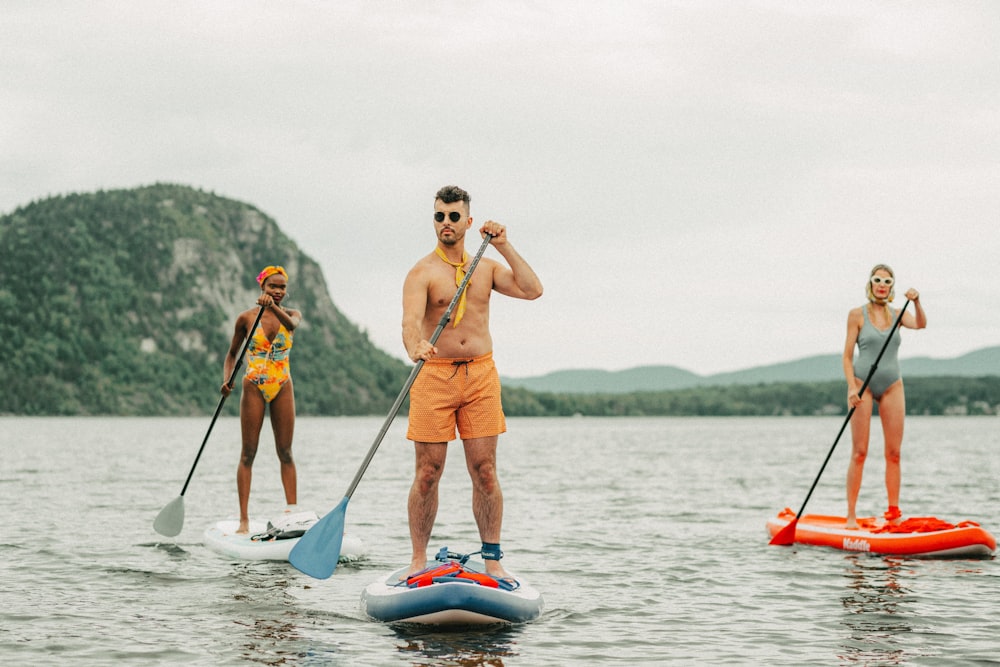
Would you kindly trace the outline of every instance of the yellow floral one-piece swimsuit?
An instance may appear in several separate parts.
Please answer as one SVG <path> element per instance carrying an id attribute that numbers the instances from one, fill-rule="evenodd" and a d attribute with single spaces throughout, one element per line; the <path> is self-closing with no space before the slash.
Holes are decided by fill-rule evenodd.
<path id="1" fill-rule="evenodd" d="M 290 378 L 289 354 L 293 344 L 293 334 L 281 324 L 273 341 L 269 341 L 261 327 L 257 328 L 247 349 L 247 369 L 245 377 L 258 387 L 266 402 L 270 403 L 277 395 L 283 386 Z"/>

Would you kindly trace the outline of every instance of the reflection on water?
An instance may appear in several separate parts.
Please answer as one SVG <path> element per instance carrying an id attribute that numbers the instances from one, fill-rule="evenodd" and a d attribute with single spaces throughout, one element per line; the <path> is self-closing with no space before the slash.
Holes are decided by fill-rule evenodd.
<path id="1" fill-rule="evenodd" d="M 458 629 L 449 633 L 436 629 L 424 629 L 413 626 L 400 626 L 392 628 L 401 641 L 397 645 L 398 650 L 407 657 L 410 664 L 419 666 L 440 665 L 503 667 L 505 658 L 517 657 L 516 642 L 520 629 L 516 626 L 501 625 L 483 629 Z"/>
<path id="2" fill-rule="evenodd" d="M 843 623 L 849 631 L 843 643 L 844 654 L 840 656 L 845 664 L 864 664 L 895 665 L 904 664 L 912 654 L 908 651 L 907 638 L 912 631 L 909 609 L 913 601 L 912 593 L 899 580 L 904 568 L 904 560 L 892 557 L 874 557 L 862 555 L 852 555 L 847 558 L 848 566 L 844 574 L 848 584 L 847 591 L 842 600 L 845 613 Z"/>
<path id="3" fill-rule="evenodd" d="M 297 657 L 301 653 L 296 642 L 302 638 L 298 627 L 292 621 L 291 617 L 297 615 L 289 613 L 287 619 L 258 618 L 246 623 L 249 642 L 244 645 L 243 656 L 248 662 L 267 664 L 289 664 L 293 657 Z"/>
<path id="4" fill-rule="evenodd" d="M 302 638 L 301 626 L 302 618 L 296 606 L 295 599 L 288 593 L 289 583 L 284 565 L 267 562 L 250 562 L 234 566 L 233 576 L 239 583 L 233 587 L 233 601 L 245 612 L 233 615 L 235 624 L 246 633 L 246 641 L 242 645 L 242 656 L 249 662 L 278 665 L 293 663 L 301 650 L 300 642 Z"/>
<path id="5" fill-rule="evenodd" d="M 136 546 L 142 547 L 149 547 L 165 553 L 171 558 L 180 561 L 186 560 L 189 556 L 189 552 L 179 545 L 173 542 L 154 542 L 152 543 L 143 543 Z"/>

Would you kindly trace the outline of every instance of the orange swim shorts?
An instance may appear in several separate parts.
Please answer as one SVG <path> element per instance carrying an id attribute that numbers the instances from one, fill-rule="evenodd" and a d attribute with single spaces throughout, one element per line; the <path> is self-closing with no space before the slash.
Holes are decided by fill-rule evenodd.
<path id="1" fill-rule="evenodd" d="M 479 357 L 459 359 L 449 358 L 437 358 L 426 361 L 417 376 L 410 390 L 409 425 L 406 438 L 418 442 L 448 442 L 456 438 L 456 426 L 460 438 L 465 439 L 495 436 L 507 431 L 502 407 L 500 379 L 490 352 Z"/>

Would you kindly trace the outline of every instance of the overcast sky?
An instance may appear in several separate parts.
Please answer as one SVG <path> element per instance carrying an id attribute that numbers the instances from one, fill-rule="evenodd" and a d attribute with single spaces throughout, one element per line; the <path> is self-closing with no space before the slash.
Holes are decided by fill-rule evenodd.
<path id="1" fill-rule="evenodd" d="M 930 323 L 926 331 L 906 332 L 901 355 L 949 358 L 1000 342 L 1000 2 L 552 0 L 534 2 L 100 1 L 4 0 L 0 13 L 0 213 L 51 195 L 174 182 L 207 190 L 258 206 L 322 266 L 334 303 L 380 347 L 402 359 L 400 288 L 408 268 L 435 245 L 431 217 L 434 192 L 447 183 L 469 190 L 475 220 L 497 219 L 543 280 L 545 295 L 532 303 L 493 298 L 493 335 L 500 372 L 512 376 L 532 376 L 567 368 L 621 369 L 663 363 L 707 374 L 842 351 L 848 310 L 864 302 L 864 283 L 874 263 L 892 264 L 901 288 L 919 288 Z"/>

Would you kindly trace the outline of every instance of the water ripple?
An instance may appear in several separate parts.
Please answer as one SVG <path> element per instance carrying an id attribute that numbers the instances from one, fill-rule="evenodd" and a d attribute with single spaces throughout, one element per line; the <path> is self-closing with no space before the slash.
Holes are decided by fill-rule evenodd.
<path id="1" fill-rule="evenodd" d="M 233 563 L 208 551 L 200 542 L 201 529 L 235 511 L 233 476 L 239 441 L 237 420 L 221 418 L 188 494 L 185 530 L 177 540 L 162 540 L 150 526 L 161 506 L 173 498 L 204 430 L 203 419 L 0 419 L 13 441 L 32 443 L 8 452 L 0 498 L 6 507 L 35 507 L 31 526 L 4 531 L 0 548 L 0 654 L 8 664 L 148 665 L 579 665 L 630 664 L 797 665 L 996 665 L 995 593 L 1000 575 L 996 560 L 920 560 L 767 545 L 763 522 L 782 507 L 800 503 L 840 421 L 825 419 L 518 419 L 501 440 L 500 467 L 505 494 L 504 563 L 543 592 L 547 605 L 540 620 L 521 626 L 449 633 L 370 622 L 359 609 L 363 586 L 409 559 L 405 508 L 413 457 L 401 424 L 395 424 L 352 500 L 347 527 L 363 537 L 372 553 L 368 560 L 340 566 L 330 580 L 314 581 L 283 563 Z M 975 419 L 915 418 L 908 422 L 904 462 L 904 511 L 1000 527 L 1000 460 L 992 451 L 994 424 Z M 381 419 L 301 419 L 296 433 L 300 475 L 300 503 L 323 512 L 339 500 Z M 434 545 L 467 552 L 479 549 L 460 447 L 445 472 Z M 846 449 L 837 453 L 810 503 L 810 512 L 841 513 Z M 281 505 L 275 462 L 262 455 L 255 470 L 251 512 L 260 513 Z M 873 514 L 884 504 L 878 457 L 871 457 L 859 504 Z M 963 465 L 937 466 L 942 451 Z"/>

